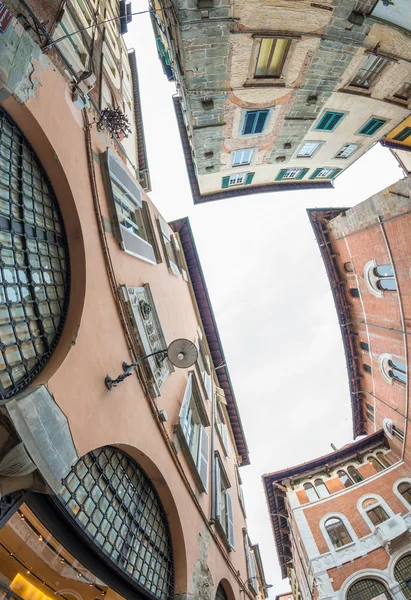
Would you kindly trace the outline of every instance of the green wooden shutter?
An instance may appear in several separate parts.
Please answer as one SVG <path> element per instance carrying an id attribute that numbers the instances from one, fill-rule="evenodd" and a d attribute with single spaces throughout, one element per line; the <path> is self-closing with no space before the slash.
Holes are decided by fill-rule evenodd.
<path id="1" fill-rule="evenodd" d="M 341 168 L 335 168 L 330 177 L 330 179 L 334 179 L 342 170 Z"/>
<path id="2" fill-rule="evenodd" d="M 311 174 L 309 178 L 310 180 L 315 179 L 322 170 L 322 168 L 317 168 L 317 170 L 316 168 L 312 174 Z"/>
<path id="3" fill-rule="evenodd" d="M 247 185 L 251 184 L 253 180 L 255 173 L 253 172 L 249 172 L 248 174 L 247 172 L 245 179 L 244 184 Z"/>
<path id="4" fill-rule="evenodd" d="M 303 178 L 309 170 L 308 168 L 303 168 L 305 169 L 301 169 L 301 170 L 295 179 L 298 180 L 304 179 Z"/>
<path id="5" fill-rule="evenodd" d="M 275 181 L 279 181 L 282 180 L 288 169 L 281 169 L 275 179 Z"/>
<path id="6" fill-rule="evenodd" d="M 230 176 L 227 176 L 222 178 L 222 188 L 228 188 L 229 186 Z"/>

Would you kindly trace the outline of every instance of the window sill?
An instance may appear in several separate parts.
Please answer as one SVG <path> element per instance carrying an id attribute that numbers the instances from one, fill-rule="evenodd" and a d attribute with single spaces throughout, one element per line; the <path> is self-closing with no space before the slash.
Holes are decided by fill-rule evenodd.
<path id="1" fill-rule="evenodd" d="M 260 78 L 256 79 L 247 79 L 243 86 L 245 88 L 271 87 L 285 88 L 285 80 L 281 78 L 276 79 L 266 78 Z"/>
<path id="2" fill-rule="evenodd" d="M 354 541 L 350 543 L 345 545 L 338 548 L 333 548 L 334 552 L 338 553 L 344 551 L 348 548 L 353 547 L 355 546 L 357 542 L 355 541 Z"/>
<path id="3" fill-rule="evenodd" d="M 348 87 L 341 88 L 338 90 L 340 93 L 344 93 L 366 97 L 370 97 L 371 95 L 371 89 L 362 88 L 354 86 L 346 86 Z"/>

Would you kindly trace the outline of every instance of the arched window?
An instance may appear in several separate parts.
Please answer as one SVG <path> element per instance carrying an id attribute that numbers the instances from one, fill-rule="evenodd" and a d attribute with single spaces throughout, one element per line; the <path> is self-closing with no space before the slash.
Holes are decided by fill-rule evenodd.
<path id="1" fill-rule="evenodd" d="M 376 455 L 376 457 L 381 464 L 382 464 L 384 468 L 387 468 L 391 466 L 391 464 L 386 455 L 382 452 L 377 452 Z"/>
<path id="2" fill-rule="evenodd" d="M 389 517 L 385 509 L 381 506 L 376 498 L 369 498 L 364 500 L 362 504 L 362 508 L 366 513 L 371 522 L 375 526 L 387 520 Z"/>
<path id="3" fill-rule="evenodd" d="M 345 487 L 347 488 L 353 485 L 353 483 L 351 479 L 344 470 L 340 470 L 336 472 L 339 478 Z"/>
<path id="4" fill-rule="evenodd" d="M 401 592 L 407 600 L 411 599 L 411 554 L 407 554 L 399 559 L 394 568 L 394 576 L 400 585 Z"/>
<path id="5" fill-rule="evenodd" d="M 0 341 L 0 399 L 8 398 L 29 384 L 49 359 L 56 345 L 63 327 L 69 299 L 69 261 L 66 235 L 57 200 L 46 175 L 35 153 L 17 126 L 0 107 Z"/>
<path id="6" fill-rule="evenodd" d="M 407 381 L 407 372 L 406 365 L 400 361 L 394 358 L 391 354 L 387 353 L 380 355 L 379 362 L 380 369 L 383 375 L 385 380 L 392 385 L 395 381 L 405 385 Z"/>
<path id="7" fill-rule="evenodd" d="M 347 595 L 347 600 L 372 600 L 376 598 L 380 599 L 385 598 L 391 600 L 391 596 L 384 584 L 377 580 L 369 578 L 365 578 L 357 581 L 349 588 Z"/>
<path id="8" fill-rule="evenodd" d="M 327 488 L 322 479 L 316 479 L 314 482 L 315 487 L 318 494 L 320 498 L 323 498 L 329 496 L 330 494 Z"/>
<path id="9" fill-rule="evenodd" d="M 311 483 L 305 483 L 303 487 L 307 494 L 308 498 L 310 502 L 313 501 L 317 500 L 319 497 L 316 490 Z"/>
<path id="10" fill-rule="evenodd" d="M 393 268 L 391 264 L 386 264 L 375 267 L 374 272 L 375 276 L 378 278 L 377 285 L 379 289 L 384 290 L 393 291 L 397 289 Z"/>
<path id="11" fill-rule="evenodd" d="M 377 265 L 376 261 L 373 259 L 366 264 L 364 268 L 364 280 L 370 292 L 375 296 L 379 298 L 383 297 L 385 291 L 393 291 L 397 290 L 396 282 L 393 267 L 391 264 L 387 264 Z"/>
<path id="12" fill-rule="evenodd" d="M 222 585 L 220 584 L 219 583 L 216 593 L 215 600 L 228 600 L 227 594 L 226 593 Z"/>
<path id="13" fill-rule="evenodd" d="M 359 290 L 356 288 L 351 288 L 350 291 L 351 296 L 354 298 L 359 298 L 360 296 Z"/>
<path id="14" fill-rule="evenodd" d="M 371 366 L 365 363 L 363 365 L 364 372 L 365 370 L 367 373 L 372 374 L 372 370 Z"/>
<path id="15" fill-rule="evenodd" d="M 398 485 L 398 490 L 401 495 L 411 507 L 411 483 L 407 482 L 403 482 Z"/>
<path id="16" fill-rule="evenodd" d="M 369 352 L 369 344 L 362 341 L 361 340 L 360 345 L 361 349 L 367 352 Z"/>
<path id="17" fill-rule="evenodd" d="M 363 478 L 358 471 L 354 466 L 348 466 L 347 469 L 347 471 L 354 483 L 358 483 L 362 481 L 364 479 Z"/>
<path id="18" fill-rule="evenodd" d="M 376 472 L 380 472 L 386 468 L 373 456 L 372 456 L 368 458 L 368 462 L 372 465 Z"/>
<path id="19" fill-rule="evenodd" d="M 89 453 L 78 461 L 64 480 L 59 499 L 82 532 L 88 536 L 115 565 L 160 600 L 172 600 L 174 593 L 173 584 L 174 578 L 171 539 L 166 514 L 152 482 L 134 460 L 118 449 L 111 447 L 104 447 Z"/>
<path id="20" fill-rule="evenodd" d="M 338 518 L 332 517 L 325 522 L 324 526 L 335 549 L 337 549 L 342 547 L 352 542 L 352 539 L 347 529 L 342 520 Z"/>

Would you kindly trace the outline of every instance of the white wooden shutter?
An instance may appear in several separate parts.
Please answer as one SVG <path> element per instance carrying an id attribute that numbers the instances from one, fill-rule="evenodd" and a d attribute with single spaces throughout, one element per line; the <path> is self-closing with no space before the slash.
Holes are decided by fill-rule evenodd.
<path id="1" fill-rule="evenodd" d="M 169 267 L 173 273 L 177 276 L 181 276 L 178 266 L 176 263 L 177 259 L 175 257 L 175 247 L 171 232 L 169 227 L 165 220 L 158 214 L 158 221 L 162 238 L 163 246 L 166 260 Z"/>
<path id="2" fill-rule="evenodd" d="M 110 178 L 117 183 L 124 192 L 133 202 L 137 208 L 141 208 L 142 204 L 140 190 L 135 180 L 131 177 L 126 169 L 112 152 L 108 149 L 107 154 L 107 162 Z"/>
<path id="3" fill-rule="evenodd" d="M 123 249 L 127 252 L 139 258 L 141 258 L 152 264 L 157 264 L 155 254 L 152 245 L 145 240 L 122 225 L 120 223 L 120 229 L 123 242 Z"/>
<path id="4" fill-rule="evenodd" d="M 245 534 L 244 543 L 246 558 L 248 577 L 250 581 L 250 584 L 255 592 L 258 593 L 258 588 L 256 568 L 255 566 L 254 557 L 251 551 L 247 534 Z"/>
<path id="5" fill-rule="evenodd" d="M 232 506 L 232 502 L 231 497 L 227 489 L 225 492 L 226 499 L 227 521 L 227 537 L 229 544 L 233 549 L 235 548 L 234 529 L 233 511 Z"/>
<path id="6" fill-rule="evenodd" d="M 222 514 L 221 491 L 221 476 L 219 460 L 217 458 L 215 461 L 215 487 L 214 494 L 215 492 L 216 512 L 216 516 L 222 525 Z"/>
<path id="7" fill-rule="evenodd" d="M 228 457 L 230 456 L 229 447 L 229 438 L 227 426 L 224 423 L 221 428 L 223 443 L 226 455 Z"/>
<path id="8" fill-rule="evenodd" d="M 241 484 L 240 483 L 238 488 L 239 492 L 239 497 L 244 516 L 246 516 L 246 512 L 244 496 L 242 486 L 241 488 Z"/>
<path id="9" fill-rule="evenodd" d="M 198 453 L 197 464 L 197 468 L 202 482 L 206 493 L 208 490 L 208 482 L 209 448 L 209 438 L 207 433 L 204 427 L 200 424 L 199 439 Z"/>
<path id="10" fill-rule="evenodd" d="M 207 394 L 207 398 L 211 400 L 212 396 L 212 382 L 211 377 L 205 370 L 203 373 L 203 379 L 205 387 Z"/>
<path id="11" fill-rule="evenodd" d="M 180 425 L 183 432 L 184 436 L 186 436 L 186 422 L 187 414 L 189 409 L 192 392 L 192 373 L 190 373 L 188 379 L 186 388 L 184 396 L 179 415 Z"/>

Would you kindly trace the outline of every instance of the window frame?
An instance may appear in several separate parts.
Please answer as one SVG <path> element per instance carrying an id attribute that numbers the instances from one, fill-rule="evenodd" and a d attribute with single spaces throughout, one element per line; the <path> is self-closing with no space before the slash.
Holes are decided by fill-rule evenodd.
<path id="1" fill-rule="evenodd" d="M 331 133 L 339 126 L 345 117 L 347 113 L 339 110 L 324 110 L 319 117 L 316 123 L 313 127 L 313 130 L 318 131 L 322 131 L 326 132 Z M 333 127 L 334 128 L 330 129 L 320 128 L 319 126 L 327 114 L 340 115 L 339 119 Z"/>
<path id="2" fill-rule="evenodd" d="M 349 520 L 347 516 L 342 513 L 335 512 L 331 513 L 328 513 L 323 516 L 320 521 L 319 526 L 325 541 L 332 555 L 337 558 L 340 552 L 351 546 L 354 546 L 358 541 L 358 537 Z M 352 541 L 339 548 L 334 547 L 325 525 L 328 520 L 334 518 L 339 519 L 344 526 Z"/>
<path id="3" fill-rule="evenodd" d="M 195 372 L 193 370 L 188 373 L 187 382 L 177 421 L 174 425 L 174 431 L 178 439 L 179 445 L 176 449 L 181 449 L 200 492 L 208 493 L 210 454 L 210 444 L 206 430 L 210 425 L 208 414 L 202 398 Z M 197 439 L 195 453 L 190 446 L 186 435 L 185 426 L 185 422 L 190 411 L 198 418 L 197 429 Z M 204 455 L 205 439 L 207 439 L 207 474 L 201 472 Z"/>
<path id="4" fill-rule="evenodd" d="M 339 479 L 343 485 L 345 489 L 349 489 L 348 488 L 353 486 L 354 484 L 353 480 L 351 478 L 348 473 L 344 468 L 339 468 L 336 473 Z M 347 478 L 346 481 L 349 482 L 349 485 L 346 485 L 346 484 L 342 479 L 340 474 L 345 474 L 343 475 Z"/>
<path id="5" fill-rule="evenodd" d="M 389 119 L 384 118 L 376 116 L 370 116 L 367 120 L 359 129 L 356 133 L 356 135 L 360 135 L 368 138 L 372 137 L 384 127 L 389 121 Z M 382 122 L 380 126 L 376 129 L 371 134 L 362 132 L 366 127 L 372 120 L 377 120 Z"/>
<path id="6" fill-rule="evenodd" d="M 314 169 L 312 173 L 310 174 L 309 179 L 311 180 L 315 179 L 324 180 L 334 180 L 341 172 L 343 168 L 333 167 L 319 167 Z M 327 172 L 331 172 L 323 177 L 322 172 Z"/>
<path id="7" fill-rule="evenodd" d="M 182 273 L 180 269 L 178 252 L 180 251 L 179 245 L 174 233 L 172 232 L 170 227 L 160 214 L 157 215 L 157 225 L 160 238 L 166 263 L 170 272 L 177 277 L 181 277 Z"/>
<path id="8" fill-rule="evenodd" d="M 371 294 L 378 298 L 383 298 L 385 293 L 398 292 L 398 283 L 395 270 L 394 265 L 389 263 L 377 264 L 376 259 L 371 259 L 365 264 L 363 273 L 366 285 Z M 377 269 L 388 265 L 391 267 L 393 274 L 385 276 L 377 274 Z M 393 280 L 395 284 L 395 289 L 389 289 L 383 288 L 379 282 L 384 280 Z"/>
<path id="9" fill-rule="evenodd" d="M 360 144 L 350 143 L 345 143 L 340 149 L 334 156 L 335 159 L 339 159 L 346 160 L 349 158 L 358 151 L 361 146 Z M 346 148 L 351 146 L 355 146 L 355 149 L 346 156 L 341 156 L 340 153 L 344 150 L 342 149 Z"/>
<path id="10" fill-rule="evenodd" d="M 240 136 L 241 138 L 261 135 L 265 135 L 265 131 L 269 120 L 271 115 L 271 109 L 249 109 L 243 111 L 243 117 L 240 124 Z M 253 131 L 246 133 L 245 132 L 248 116 L 253 113 L 257 114 L 256 115 L 253 127 Z M 260 114 L 266 114 L 264 121 L 261 131 L 256 132 L 255 130 L 257 125 Z"/>
<path id="11" fill-rule="evenodd" d="M 357 509 L 372 532 L 374 532 L 376 528 L 379 525 L 394 516 L 394 513 L 385 500 L 380 496 L 376 494 L 367 494 L 359 498 L 357 505 Z M 368 515 L 369 512 L 374 510 L 380 507 L 383 509 L 387 516 L 387 519 L 378 524 L 374 524 Z M 364 502 L 369 499 L 375 499 L 377 502 L 368 508 L 368 510 L 362 506 Z"/>
<path id="12" fill-rule="evenodd" d="M 220 401 L 216 399 L 216 406 L 215 421 L 217 433 L 220 443 L 226 457 L 230 457 L 230 437 L 225 415 L 222 405 Z"/>
<path id="13" fill-rule="evenodd" d="M 258 582 L 258 575 L 257 566 L 252 548 L 251 540 L 249 538 L 246 528 L 243 528 L 243 535 L 244 549 L 246 561 L 247 577 L 248 584 L 254 594 L 258 595 L 259 591 Z"/>
<path id="14" fill-rule="evenodd" d="M 388 384 L 393 385 L 395 383 L 404 386 L 407 384 L 407 368 L 406 364 L 401 362 L 402 359 L 397 360 L 391 353 L 382 353 L 379 358 L 379 367 L 384 379 Z M 393 374 L 393 370 L 404 373 L 406 381 L 403 381 L 399 378 Z M 404 365 L 406 371 L 401 371 L 400 369 L 393 367 L 393 363 L 394 359 L 398 364 Z"/>
<path id="15" fill-rule="evenodd" d="M 245 149 L 241 149 L 233 150 L 231 152 L 231 159 L 230 163 L 232 168 L 236 168 L 238 167 L 251 165 L 252 162 L 254 158 L 254 153 L 256 149 L 254 148 L 243 148 Z M 250 152 L 250 157 L 248 162 L 241 162 L 235 163 L 235 157 L 236 153 L 240 153 L 242 154 L 245 152 Z"/>
<path id="16" fill-rule="evenodd" d="M 300 145 L 294 157 L 298 159 L 303 158 L 301 159 L 308 158 L 312 158 L 320 149 L 324 144 L 325 143 L 324 141 L 312 140 L 304 140 Z M 306 144 L 316 144 L 316 146 L 313 150 L 311 154 L 300 154 L 300 152 L 304 146 Z"/>
<path id="17" fill-rule="evenodd" d="M 405 477 L 398 480 L 393 484 L 393 491 L 409 512 L 411 512 L 411 493 L 410 496 L 410 500 L 409 503 L 399 490 L 399 486 L 403 484 L 408 484 L 411 490 L 411 478 L 409 478 Z"/>
<path id="18" fill-rule="evenodd" d="M 275 36 L 260 36 L 256 39 L 258 46 L 255 61 L 254 60 L 253 74 L 252 78 L 255 80 L 270 80 L 277 81 L 283 79 L 282 75 L 283 75 L 285 64 L 287 60 L 291 47 L 292 42 L 292 38 L 287 37 Z M 278 40 L 285 40 L 287 43 L 281 62 L 280 61 L 279 74 L 277 75 L 269 75 L 266 73 L 262 75 L 257 75 L 256 73 L 261 50 L 262 46 L 263 40 L 271 40 L 274 42 L 270 50 L 270 58 L 272 58 L 275 50 L 276 45 Z M 270 61 L 269 59 L 266 71 L 269 69 Z"/>
<path id="19" fill-rule="evenodd" d="M 395 136 L 393 136 L 392 140 L 398 142 L 405 142 L 411 135 L 411 128 L 410 126 L 406 126 L 398 132 Z M 406 131 L 409 133 L 407 133 L 404 138 L 401 134 L 404 134 L 402 133 Z"/>
<path id="20" fill-rule="evenodd" d="M 215 451 L 215 490 L 214 488 L 216 507 L 216 527 L 228 550 L 235 550 L 234 524 L 234 520 L 232 504 L 232 499 L 229 490 L 231 486 L 230 480 L 224 467 L 224 463 L 218 451 Z M 223 497 L 225 505 L 223 508 Z"/>
<path id="21" fill-rule="evenodd" d="M 393 95 L 394 98 L 399 99 L 408 103 L 411 99 L 411 82 L 405 81 L 398 89 Z M 404 97 L 404 95 L 399 95 L 399 93 L 405 86 L 408 86 L 409 95 Z"/>
<path id="22" fill-rule="evenodd" d="M 309 170 L 309 168 L 301 167 L 289 167 L 285 169 L 280 169 L 275 178 L 275 181 L 293 181 L 302 180 L 305 176 Z M 292 171 L 296 171 L 295 175 L 292 177 L 289 177 L 287 173 Z"/>
<path id="23" fill-rule="evenodd" d="M 389 58 L 376 54 L 370 53 L 365 56 L 363 61 L 357 72 L 351 80 L 348 86 L 365 90 L 370 90 L 372 87 L 378 80 L 391 62 Z M 371 69 L 367 69 L 363 75 L 359 76 L 360 72 L 364 71 L 364 67 L 371 58 L 373 58 L 374 62 Z M 374 64 L 378 64 L 382 60 L 382 67 L 377 71 L 373 71 Z M 360 82 L 356 83 L 354 82 L 359 77 Z M 368 85 L 364 85 L 365 81 L 369 81 Z M 367 77 L 367 74 L 371 74 L 371 75 Z"/>

